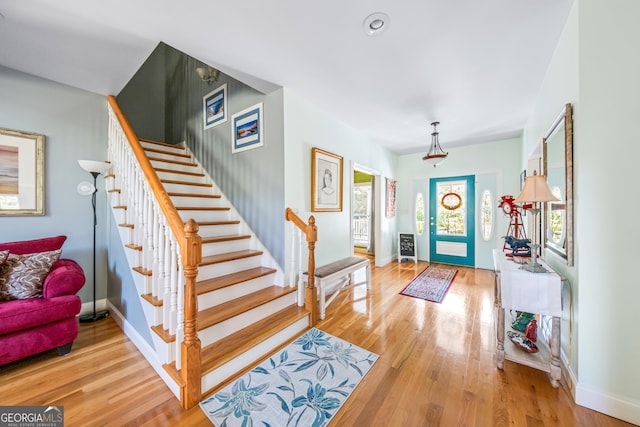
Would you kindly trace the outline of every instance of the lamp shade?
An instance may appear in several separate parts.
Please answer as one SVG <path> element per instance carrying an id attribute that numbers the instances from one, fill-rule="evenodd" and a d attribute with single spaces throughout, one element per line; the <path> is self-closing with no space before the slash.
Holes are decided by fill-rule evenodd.
<path id="1" fill-rule="evenodd" d="M 523 203 L 536 202 L 541 202 L 558 201 L 559 199 L 553 195 L 546 182 L 546 179 L 544 175 L 535 175 L 526 177 L 523 189 L 520 194 L 515 200 L 515 202 Z"/>
<path id="2" fill-rule="evenodd" d="M 103 174 L 107 172 L 111 166 L 111 164 L 103 161 L 85 160 L 77 160 L 81 168 L 90 173 L 94 173 Z"/>

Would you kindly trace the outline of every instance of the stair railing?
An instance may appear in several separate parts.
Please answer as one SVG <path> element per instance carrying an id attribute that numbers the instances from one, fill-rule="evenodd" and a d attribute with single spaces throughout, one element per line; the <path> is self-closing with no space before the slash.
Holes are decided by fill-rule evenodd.
<path id="1" fill-rule="evenodd" d="M 317 229 L 314 216 L 310 216 L 307 224 L 293 212 L 290 208 L 286 208 L 285 215 L 286 220 L 292 222 L 306 237 L 308 248 L 308 282 L 305 295 L 305 308 L 310 312 L 310 326 L 316 326 L 318 319 L 318 305 L 314 274 L 315 270 L 315 244 L 317 240 Z M 302 282 L 302 260 L 298 259 L 300 265 L 298 277 L 298 286 L 301 290 Z M 296 264 L 294 261 L 291 266 L 292 272 L 291 283 L 293 283 L 293 272 L 296 271 Z M 292 251 L 293 260 L 295 260 L 295 248 Z M 293 240 L 292 245 L 295 246 L 295 236 L 292 236 Z"/>
<path id="2" fill-rule="evenodd" d="M 197 333 L 197 297 L 195 285 L 199 265 L 202 258 L 202 243 L 197 223 L 190 218 L 186 223 L 182 220 L 144 151 L 136 135 L 113 96 L 109 96 L 109 157 L 118 187 L 122 189 L 121 195 L 125 200 L 127 222 L 134 220 L 131 243 L 142 246 L 143 250 L 139 260 L 142 274 L 146 276 L 145 289 L 152 301 L 162 301 L 162 315 L 155 323 L 161 323 L 168 334 L 175 337 L 175 352 L 167 358 L 175 361 L 175 367 L 180 373 L 180 400 L 182 408 L 191 408 L 201 401 L 201 343 Z"/>

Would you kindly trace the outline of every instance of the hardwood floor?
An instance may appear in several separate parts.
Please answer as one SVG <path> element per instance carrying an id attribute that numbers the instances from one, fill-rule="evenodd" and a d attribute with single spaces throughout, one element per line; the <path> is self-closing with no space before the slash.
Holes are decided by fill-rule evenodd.
<path id="1" fill-rule="evenodd" d="M 372 290 L 367 296 L 364 286 L 343 292 L 327 309 L 327 318 L 318 324 L 318 328 L 379 354 L 380 358 L 328 426 L 600 426 L 630 426 L 630 424 L 575 405 L 565 387 L 552 389 L 546 373 L 506 361 L 504 371 L 498 370 L 494 363 L 495 337 L 493 321 L 493 271 L 461 267 L 442 305 L 398 294 L 406 284 L 428 265 L 424 263 L 394 264 L 372 270 Z M 211 425 L 198 406 L 184 412 L 175 398 L 110 317 L 94 324 L 80 324 L 80 334 L 69 356 L 59 357 L 52 351 L 0 368 L 0 405 L 64 405 L 66 426 L 188 426 Z"/>

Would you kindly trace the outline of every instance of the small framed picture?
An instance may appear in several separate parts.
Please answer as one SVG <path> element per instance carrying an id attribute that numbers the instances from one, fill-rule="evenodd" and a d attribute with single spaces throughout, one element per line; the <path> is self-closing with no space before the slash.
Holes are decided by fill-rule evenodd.
<path id="1" fill-rule="evenodd" d="M 312 212 L 338 212 L 342 211 L 342 202 L 343 194 L 342 190 L 343 166 L 343 159 L 342 157 L 314 147 L 312 150 L 312 186 L 311 190 L 312 198 Z"/>
<path id="2" fill-rule="evenodd" d="M 242 111 L 235 113 L 232 117 L 232 152 L 235 153 L 264 146 L 263 123 L 263 103 L 259 103 Z"/>
<path id="3" fill-rule="evenodd" d="M 227 117 L 226 113 L 227 109 L 227 98 L 226 93 L 227 85 L 224 84 L 210 92 L 203 97 L 204 123 L 204 130 L 218 125 L 227 121 Z"/>
<path id="4" fill-rule="evenodd" d="M 389 218 L 395 217 L 396 209 L 396 181 L 392 179 L 386 178 L 386 217 Z"/>
<path id="5" fill-rule="evenodd" d="M 45 136 L 41 134 L 32 133 L 0 128 L 0 215 L 11 216 L 44 215 L 44 172 L 45 156 L 44 152 Z"/>

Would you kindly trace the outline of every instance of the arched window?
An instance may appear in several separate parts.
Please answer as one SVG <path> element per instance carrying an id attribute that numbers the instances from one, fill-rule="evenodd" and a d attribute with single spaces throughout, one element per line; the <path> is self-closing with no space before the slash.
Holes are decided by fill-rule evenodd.
<path id="1" fill-rule="evenodd" d="M 424 213 L 425 208 L 424 203 L 424 199 L 422 193 L 418 193 L 416 197 L 415 208 L 415 217 L 417 234 L 422 235 L 424 231 L 425 214 Z"/>
<path id="2" fill-rule="evenodd" d="M 487 241 L 491 239 L 492 235 L 493 228 L 493 224 L 494 210 L 491 192 L 489 190 L 485 190 L 482 195 L 481 204 L 481 233 L 483 240 Z"/>

